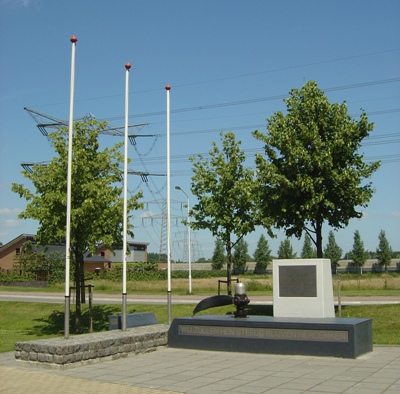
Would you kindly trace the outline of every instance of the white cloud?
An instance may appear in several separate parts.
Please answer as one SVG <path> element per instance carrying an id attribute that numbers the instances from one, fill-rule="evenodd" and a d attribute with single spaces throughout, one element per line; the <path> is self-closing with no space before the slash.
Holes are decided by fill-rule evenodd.
<path id="1" fill-rule="evenodd" d="M 18 214 L 23 211 L 19 208 L 10 209 L 8 208 L 0 208 L 0 215 L 8 216 L 11 215 L 18 215 Z"/>
<path id="2" fill-rule="evenodd" d="M 396 217 L 400 217 L 400 211 L 392 211 L 390 214 L 391 216 Z"/>
<path id="3" fill-rule="evenodd" d="M 34 4 L 35 0 L 1 0 L 2 5 L 9 5 L 15 7 L 21 6 L 24 7 L 29 7 L 33 2 Z"/>
<path id="4" fill-rule="evenodd" d="M 1 226 L 4 227 L 9 228 L 13 228 L 17 227 L 21 225 L 21 221 L 19 220 L 11 219 L 7 219 L 9 220 L 5 220 L 3 225 Z"/>

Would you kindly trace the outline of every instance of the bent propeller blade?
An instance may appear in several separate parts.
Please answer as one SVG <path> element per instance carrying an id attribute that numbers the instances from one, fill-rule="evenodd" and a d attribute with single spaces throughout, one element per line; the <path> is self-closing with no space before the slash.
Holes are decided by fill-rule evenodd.
<path id="1" fill-rule="evenodd" d="M 194 308 L 192 316 L 193 316 L 197 313 L 203 310 L 215 307 L 228 305 L 233 304 L 233 297 L 229 295 L 217 295 L 215 296 L 209 297 L 204 299 L 198 303 L 196 307 Z"/>

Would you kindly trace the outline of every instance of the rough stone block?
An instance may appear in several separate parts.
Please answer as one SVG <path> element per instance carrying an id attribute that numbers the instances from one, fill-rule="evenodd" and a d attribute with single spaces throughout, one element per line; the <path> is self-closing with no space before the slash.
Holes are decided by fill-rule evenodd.
<path id="1" fill-rule="evenodd" d="M 32 361 L 37 361 L 38 359 L 38 354 L 34 352 L 30 352 L 29 355 L 29 360 Z"/>
<path id="2" fill-rule="evenodd" d="M 45 354 L 44 357 L 44 361 L 42 362 L 49 363 L 53 363 L 54 361 L 54 356 L 51 354 Z"/>
<path id="3" fill-rule="evenodd" d="M 168 326 L 156 324 L 144 327 L 137 327 L 124 331 L 115 330 L 106 332 L 73 336 L 67 339 L 61 338 L 46 339 L 26 342 L 19 342 L 15 344 L 15 358 L 35 366 L 45 364 L 50 367 L 59 368 L 64 368 L 76 365 L 86 364 L 108 359 L 114 359 L 132 354 L 154 350 L 158 344 L 167 344 Z"/>

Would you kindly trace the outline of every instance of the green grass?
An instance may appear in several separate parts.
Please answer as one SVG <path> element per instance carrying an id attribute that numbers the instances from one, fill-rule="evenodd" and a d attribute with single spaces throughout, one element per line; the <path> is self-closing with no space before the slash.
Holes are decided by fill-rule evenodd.
<path id="1" fill-rule="evenodd" d="M 0 352 L 13 351 L 15 342 L 63 336 L 64 324 L 64 304 L 52 304 L 6 301 L 2 301 L 0 305 Z M 360 317 L 373 319 L 373 343 L 378 344 L 389 344 L 400 345 L 400 305 L 375 305 L 373 306 L 350 306 L 342 307 L 342 317 Z M 93 331 L 108 331 L 108 315 L 121 313 L 121 305 L 97 305 L 93 305 Z M 126 313 L 143 312 L 153 312 L 159 323 L 168 323 L 168 313 L 166 305 L 128 305 Z M 191 305 L 172 305 L 172 318 L 186 316 L 191 316 L 195 304 Z M 249 305 L 247 309 L 250 315 L 263 315 L 272 316 L 272 305 Z M 235 311 L 233 306 L 228 306 L 205 310 L 199 314 L 231 314 Z M 88 307 L 85 303 L 82 307 L 83 315 L 83 325 L 88 333 L 89 322 Z M 71 313 L 71 323 L 69 327 L 73 327 L 74 313 Z"/>
<path id="2" fill-rule="evenodd" d="M 64 304 L 54 304 L 23 302 L 4 301 L 0 301 L 0 352 L 13 351 L 15 342 L 21 341 L 25 341 L 55 337 L 62 337 L 64 334 Z M 108 330 L 108 316 L 121 313 L 121 305 L 93 305 L 93 306 L 93 330 L 96 332 Z M 153 312 L 159 323 L 168 323 L 168 314 L 167 307 L 162 305 L 127 305 L 127 313 L 144 312 Z M 172 307 L 172 318 L 183 316 L 191 316 L 195 305 L 177 305 Z M 89 332 L 89 320 L 88 305 L 83 303 L 82 308 L 83 319 L 82 322 L 84 332 Z M 75 314 L 71 306 L 70 329 L 73 336 Z M 223 308 L 215 308 L 213 312 L 226 314 L 233 307 L 225 307 Z"/>
<path id="3" fill-rule="evenodd" d="M 381 273 L 377 274 L 367 273 L 362 275 L 350 274 L 340 274 L 341 292 L 341 296 L 400 296 L 400 274 L 396 273 Z M 272 275 L 251 275 L 247 274 L 240 276 L 240 280 L 246 283 L 247 292 L 251 296 L 271 296 L 273 291 L 272 286 Z M 165 280 L 150 280 L 146 281 L 127 281 L 127 292 L 130 294 L 151 294 L 156 295 L 165 294 L 167 290 L 167 284 Z M 203 279 L 192 279 L 192 294 L 200 296 L 208 296 L 217 294 L 218 288 L 218 279 L 226 279 L 224 278 L 203 278 Z M 86 283 L 94 284 L 94 293 L 99 294 L 121 294 L 121 283 L 100 279 L 96 277 Z M 49 292 L 64 292 L 64 283 L 59 283 L 43 288 L 30 288 L 10 286 L 0 286 L 0 291 Z M 172 285 L 174 294 L 180 295 L 184 295 L 188 294 L 188 279 L 176 279 L 172 278 Z M 337 296 L 338 290 L 339 277 L 334 275 L 332 279 L 334 292 Z M 220 289 L 223 294 L 226 290 L 226 285 L 222 285 Z"/>
<path id="4" fill-rule="evenodd" d="M 342 318 L 372 318 L 373 334 L 373 344 L 381 344 L 400 345 L 400 305 L 396 304 L 397 305 L 376 305 L 354 306 L 348 306 L 342 307 Z"/>

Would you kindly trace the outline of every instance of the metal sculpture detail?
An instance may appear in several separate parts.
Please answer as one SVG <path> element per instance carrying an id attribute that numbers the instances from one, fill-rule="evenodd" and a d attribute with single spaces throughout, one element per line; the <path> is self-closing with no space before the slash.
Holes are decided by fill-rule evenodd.
<path id="1" fill-rule="evenodd" d="M 233 297 L 229 295 L 219 295 L 208 297 L 199 302 L 194 309 L 192 316 L 201 311 L 207 309 L 220 306 L 224 306 L 232 304 L 236 305 L 236 310 L 234 314 L 235 318 L 242 318 L 247 317 L 247 313 L 245 308 L 250 302 L 249 298 L 247 297 L 244 283 L 240 282 L 235 285 L 235 294 Z"/>

